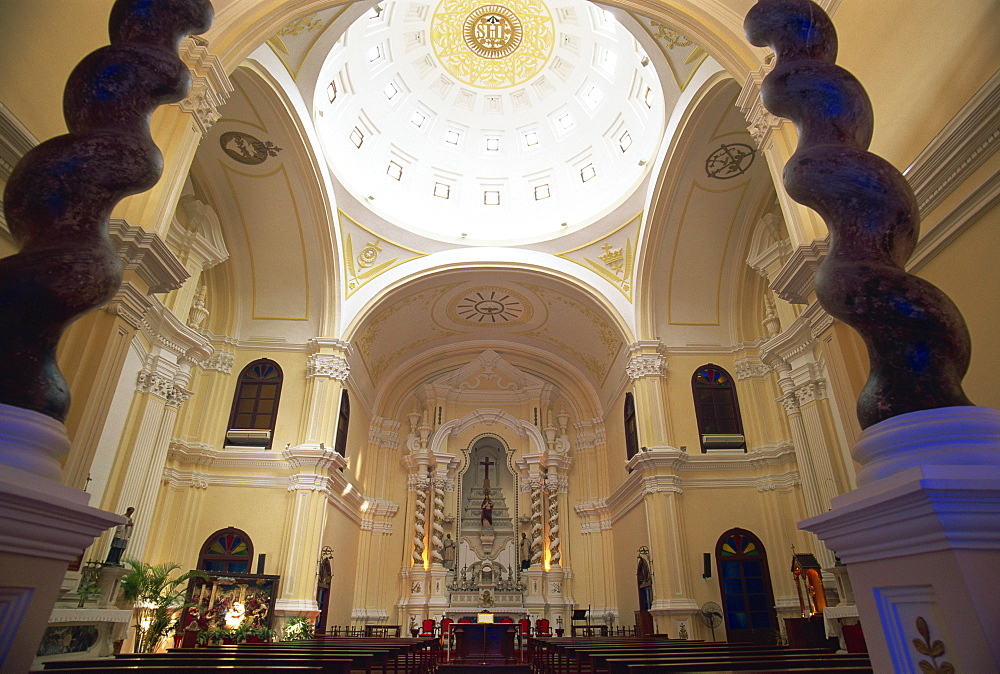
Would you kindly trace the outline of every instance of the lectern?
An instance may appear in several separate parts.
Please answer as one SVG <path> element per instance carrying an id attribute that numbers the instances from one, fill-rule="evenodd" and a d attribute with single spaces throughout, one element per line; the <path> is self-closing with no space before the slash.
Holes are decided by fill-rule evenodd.
<path id="1" fill-rule="evenodd" d="M 456 638 L 456 661 L 464 664 L 493 665 L 509 664 L 515 662 L 514 640 L 518 625 L 511 623 L 453 623 L 452 628 Z"/>

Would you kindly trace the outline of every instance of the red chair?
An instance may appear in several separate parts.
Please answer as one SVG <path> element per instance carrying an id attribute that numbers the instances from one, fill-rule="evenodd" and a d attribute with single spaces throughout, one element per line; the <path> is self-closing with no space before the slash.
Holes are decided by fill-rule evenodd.
<path id="1" fill-rule="evenodd" d="M 435 628 L 436 622 L 434 619 L 426 619 L 422 621 L 422 628 L 420 634 L 423 637 L 434 636 L 435 632 Z"/>
<path id="2" fill-rule="evenodd" d="M 519 628 L 518 635 L 520 643 L 520 650 L 526 650 L 527 646 L 527 640 L 530 634 L 531 626 L 530 619 L 526 618 L 523 618 L 518 621 Z"/>
<path id="3" fill-rule="evenodd" d="M 444 618 L 441 623 L 442 635 L 447 636 L 451 634 L 451 626 L 454 621 L 450 618 Z"/>
<path id="4" fill-rule="evenodd" d="M 508 617 L 504 617 L 499 620 L 499 623 L 513 623 L 512 619 Z"/>
<path id="5" fill-rule="evenodd" d="M 552 636 L 550 628 L 550 623 L 548 619 L 541 618 L 536 620 L 535 627 L 536 636 Z"/>
<path id="6" fill-rule="evenodd" d="M 463 617 L 457 622 L 462 623 L 467 623 L 471 624 L 473 622 L 471 618 L 465 617 Z"/>

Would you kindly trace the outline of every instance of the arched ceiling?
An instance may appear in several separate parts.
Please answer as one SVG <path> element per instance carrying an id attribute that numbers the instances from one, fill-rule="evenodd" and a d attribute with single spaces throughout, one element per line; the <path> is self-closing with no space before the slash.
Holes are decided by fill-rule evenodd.
<path id="1" fill-rule="evenodd" d="M 236 90 L 199 150 L 191 175 L 206 200 L 217 210 L 232 258 L 229 291 L 237 307 L 228 333 L 244 343 L 302 348 L 314 337 L 340 337 L 354 344 L 355 380 L 371 401 L 418 360 L 427 368 L 479 347 L 518 354 L 523 361 L 557 363 L 601 404 L 614 399 L 623 385 L 629 344 L 638 339 L 661 339 L 669 346 L 732 344 L 731 314 L 736 276 L 742 269 L 746 234 L 769 182 L 763 158 L 741 157 L 726 153 L 751 142 L 733 102 L 739 88 L 692 38 L 649 16 L 617 12 L 633 37 L 618 34 L 627 88 L 607 88 L 608 118 L 591 125 L 591 145 L 609 144 L 607 131 L 632 102 L 625 95 L 655 72 L 663 116 L 632 139 L 649 159 L 627 182 L 632 191 L 601 205 L 580 199 L 558 200 L 589 215 L 565 234 L 530 243 L 489 247 L 409 226 L 409 211 L 423 211 L 418 202 L 396 197 L 403 209 L 385 213 L 349 183 L 350 161 L 331 171 L 322 125 L 338 115 L 328 85 L 342 83 L 347 71 L 357 100 L 385 99 L 384 135 L 409 121 L 425 95 L 444 74 L 453 79 L 452 96 L 440 98 L 427 112 L 441 115 L 440 133 L 446 135 L 449 120 L 484 120 L 487 93 L 450 74 L 439 59 L 423 80 L 418 62 L 438 58 L 429 44 L 406 53 L 407 26 L 370 29 L 381 20 L 360 6 L 340 7 L 313 1 L 289 23 L 269 35 L 232 78 Z M 608 43 L 600 34 L 575 56 L 577 66 L 564 79 L 550 56 L 538 74 L 557 82 L 581 116 L 588 83 L 600 76 L 599 65 Z M 379 80 L 353 68 L 348 52 L 368 60 L 373 44 L 393 56 Z M 598 32 L 607 13 L 585 3 L 576 18 L 586 19 L 586 31 Z M 384 86 L 394 81 L 410 107 L 396 119 Z M 480 97 L 465 117 L 454 111 L 461 90 L 472 87 Z M 364 105 L 353 105 L 327 128 L 347 132 L 346 120 L 359 119 Z M 403 19 L 418 6 L 432 24 L 434 6 L 399 3 L 394 10 Z M 488 151 L 482 145 L 457 174 L 476 180 L 476 156 Z M 362 186 L 393 179 L 372 163 Z M 506 87 L 500 105 L 513 113 L 513 87 Z M 510 115 L 509 133 L 517 132 L 527 117 Z M 354 21 L 365 25 L 359 37 L 343 32 Z M 423 140 L 428 166 L 440 155 Z M 511 231 L 528 218 L 509 217 Z M 482 123 L 474 136 L 485 143 Z M 738 175 L 721 175 L 735 164 Z M 361 149 L 349 144 L 346 157 Z M 538 110 L 546 124 L 552 115 Z"/>
<path id="2" fill-rule="evenodd" d="M 400 284 L 365 311 L 364 316 L 347 335 L 354 348 L 355 365 L 351 377 L 374 397 L 380 390 L 391 389 L 397 380 L 411 377 L 415 368 L 425 377 L 454 365 L 451 360 L 456 351 L 492 348 L 513 362 L 540 360 L 577 378 L 592 400 L 606 402 L 619 392 L 624 383 L 624 365 L 632 338 L 608 308 L 578 286 L 544 273 L 528 271 L 466 268 L 442 272 Z"/>

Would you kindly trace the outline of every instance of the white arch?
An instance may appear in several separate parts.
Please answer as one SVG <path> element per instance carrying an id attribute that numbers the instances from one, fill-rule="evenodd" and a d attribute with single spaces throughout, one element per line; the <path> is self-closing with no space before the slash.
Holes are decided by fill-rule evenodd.
<path id="1" fill-rule="evenodd" d="M 532 453 L 544 453 L 546 446 L 542 434 L 534 425 L 526 421 L 517 419 L 505 411 L 491 408 L 480 408 L 459 419 L 452 420 L 440 426 L 434 433 L 429 442 L 429 450 L 436 453 L 440 451 L 444 443 L 449 437 L 459 435 L 470 427 L 477 424 L 492 425 L 501 425 L 515 432 L 517 437 L 528 439 Z"/>

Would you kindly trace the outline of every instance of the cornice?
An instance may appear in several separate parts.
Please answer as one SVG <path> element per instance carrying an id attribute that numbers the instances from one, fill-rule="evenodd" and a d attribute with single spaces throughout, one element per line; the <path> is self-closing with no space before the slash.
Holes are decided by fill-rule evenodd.
<path id="1" fill-rule="evenodd" d="M 971 174 L 996 151 L 1000 134 L 1000 71 L 997 71 L 989 80 L 942 129 L 938 134 L 903 172 L 914 191 L 922 216 L 932 211 L 963 181 L 965 176 Z"/>
<path id="2" fill-rule="evenodd" d="M 188 36 L 182 40 L 178 54 L 188 67 L 191 76 L 192 84 L 188 96 L 176 104 L 181 109 L 191 114 L 198 131 L 204 136 L 220 117 L 219 109 L 228 100 L 234 89 L 222 62 L 217 56 L 209 52 L 207 41 L 197 36 Z"/>
<path id="3" fill-rule="evenodd" d="M 1 101 L 0 103 L 0 177 L 5 183 L 16 164 L 25 154 L 39 143 L 37 139 Z"/>
<path id="4" fill-rule="evenodd" d="M 150 342 L 174 354 L 179 360 L 186 360 L 191 364 L 197 364 L 212 355 L 213 347 L 205 336 L 184 323 L 157 298 L 153 297 L 149 308 L 144 315 L 141 324 L 141 330 Z"/>
<path id="5" fill-rule="evenodd" d="M 760 357 L 763 363 L 772 368 L 780 367 L 812 348 L 815 344 L 815 340 L 812 323 L 809 316 L 800 314 L 790 326 L 776 336 L 764 343 L 760 348 Z"/>
<path id="6" fill-rule="evenodd" d="M 782 299 L 793 304 L 808 304 L 810 295 L 814 292 L 814 281 L 817 268 L 829 252 L 829 238 L 825 237 L 799 246 L 791 251 L 785 264 L 775 276 L 769 287 Z"/>
<path id="7" fill-rule="evenodd" d="M 147 231 L 141 227 L 130 225 L 126 220 L 119 218 L 111 218 L 108 230 L 112 245 L 116 248 L 125 270 L 134 270 L 149 288 L 149 293 L 164 293 L 180 288 L 190 275 L 163 240 L 154 232 Z"/>

